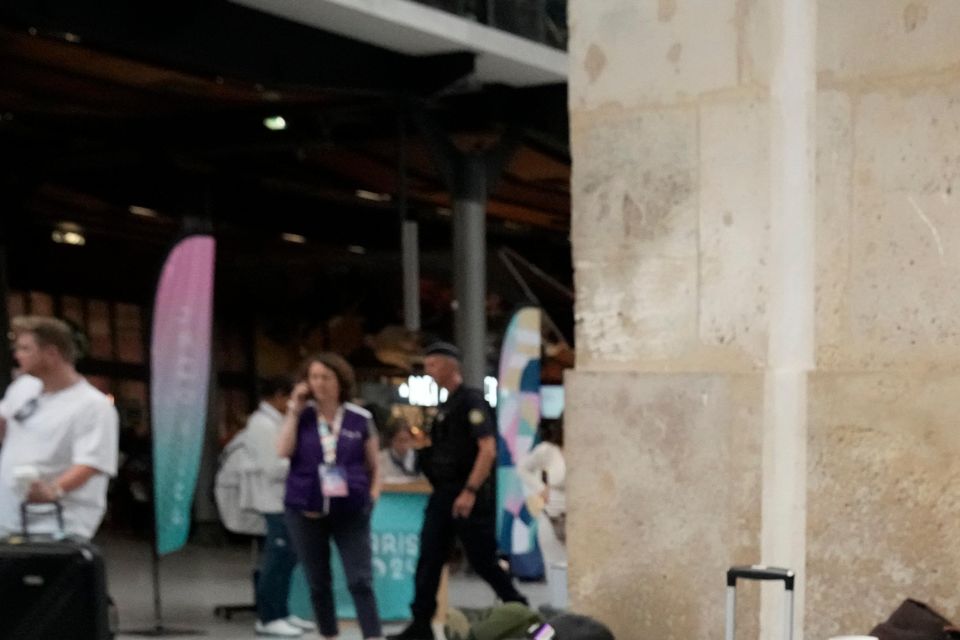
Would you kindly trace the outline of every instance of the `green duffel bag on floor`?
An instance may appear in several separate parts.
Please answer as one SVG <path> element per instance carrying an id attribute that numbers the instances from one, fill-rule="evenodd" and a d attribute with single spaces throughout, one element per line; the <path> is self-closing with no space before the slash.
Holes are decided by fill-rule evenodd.
<path id="1" fill-rule="evenodd" d="M 448 640 L 521 640 L 527 637 L 526 632 L 532 625 L 542 623 L 542 617 L 528 607 L 519 603 L 508 603 L 487 609 L 449 609 L 445 631 Z"/>

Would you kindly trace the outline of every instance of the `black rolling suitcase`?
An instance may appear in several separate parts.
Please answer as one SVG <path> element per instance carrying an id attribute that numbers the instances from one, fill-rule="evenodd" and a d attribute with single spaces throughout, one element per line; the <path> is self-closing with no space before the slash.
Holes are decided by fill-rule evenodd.
<path id="1" fill-rule="evenodd" d="M 105 567 L 99 550 L 88 542 L 66 538 L 54 539 L 40 539 L 27 533 L 27 511 L 25 505 L 22 509 L 24 534 L 0 543 L 0 640 L 109 640 L 112 636 L 109 619 Z M 63 531 L 62 510 L 56 505 L 58 520 Z"/>
<path id="2" fill-rule="evenodd" d="M 725 640 L 735 640 L 736 588 L 738 579 L 769 581 L 782 581 L 785 587 L 784 608 L 782 619 L 784 640 L 792 640 L 793 636 L 794 601 L 794 591 L 795 575 L 793 571 L 788 569 L 756 565 L 731 567 L 727 572 L 726 622 L 725 629 Z"/>

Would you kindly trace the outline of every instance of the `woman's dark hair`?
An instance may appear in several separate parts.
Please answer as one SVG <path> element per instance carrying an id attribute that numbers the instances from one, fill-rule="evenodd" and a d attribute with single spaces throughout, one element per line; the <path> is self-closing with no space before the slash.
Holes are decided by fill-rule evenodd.
<path id="1" fill-rule="evenodd" d="M 341 355 L 331 352 L 320 352 L 308 356 L 304 361 L 300 370 L 300 375 L 303 380 L 307 380 L 310 367 L 313 363 L 318 363 L 334 372 L 339 384 L 339 402 L 346 402 L 353 398 L 355 385 L 355 375 L 352 366 Z"/>
<path id="2" fill-rule="evenodd" d="M 558 418 L 545 418 L 541 419 L 539 427 L 539 436 L 542 441 L 550 442 L 562 448 L 564 440 L 563 425 L 563 421 L 562 416 Z"/>

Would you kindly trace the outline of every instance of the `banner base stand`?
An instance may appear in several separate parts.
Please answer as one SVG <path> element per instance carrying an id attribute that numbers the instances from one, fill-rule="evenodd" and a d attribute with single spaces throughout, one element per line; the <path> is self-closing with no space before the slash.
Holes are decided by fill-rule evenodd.
<path id="1" fill-rule="evenodd" d="M 121 630 L 118 635 L 125 635 L 147 637 L 168 637 L 191 636 L 201 636 L 206 635 L 206 631 L 199 630 L 170 628 L 160 624 L 150 629 L 138 630 Z"/>

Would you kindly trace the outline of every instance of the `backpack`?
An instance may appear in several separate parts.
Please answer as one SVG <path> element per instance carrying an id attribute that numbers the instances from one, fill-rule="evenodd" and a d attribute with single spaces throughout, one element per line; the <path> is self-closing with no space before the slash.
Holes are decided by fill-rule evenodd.
<path id="1" fill-rule="evenodd" d="M 869 634 L 881 640 L 946 640 L 952 638 L 960 638 L 960 634 L 951 622 L 939 613 L 924 603 L 911 599 L 906 599 L 887 620 L 874 628 Z"/>
<path id="2" fill-rule="evenodd" d="M 252 501 L 249 472 L 253 467 L 253 459 L 243 437 L 244 431 L 240 431 L 224 448 L 219 459 L 219 467 L 215 478 L 214 495 L 221 520 L 226 528 L 233 533 L 261 536 L 266 534 L 266 519 L 251 507 Z"/>

